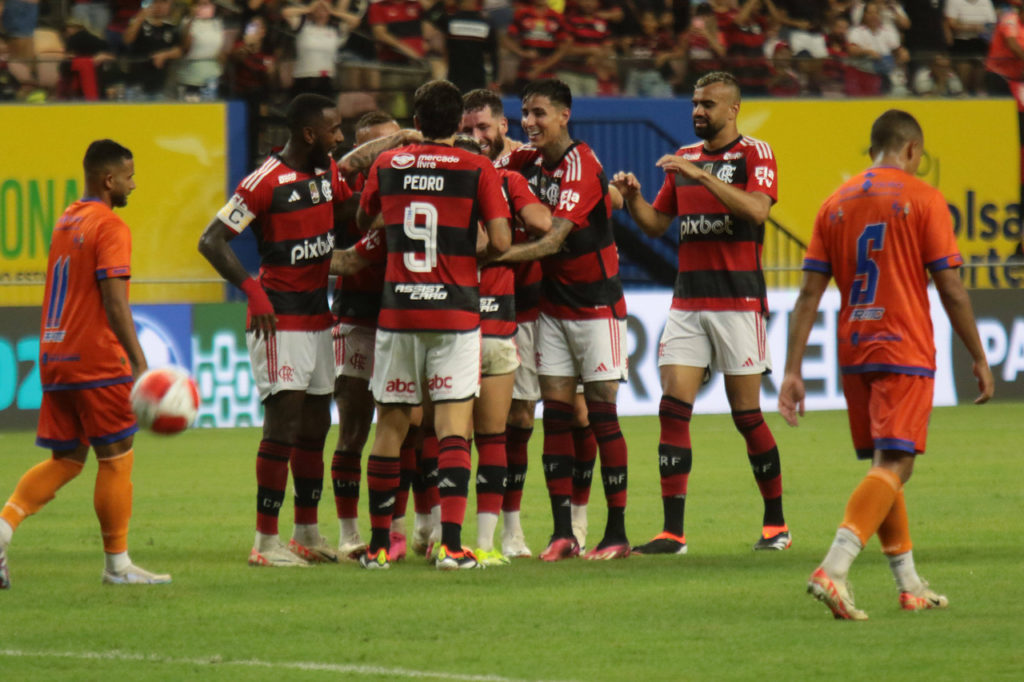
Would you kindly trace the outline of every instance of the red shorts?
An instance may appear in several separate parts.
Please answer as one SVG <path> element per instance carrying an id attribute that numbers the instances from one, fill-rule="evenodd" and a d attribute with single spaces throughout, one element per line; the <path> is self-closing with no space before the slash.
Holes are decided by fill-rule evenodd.
<path id="1" fill-rule="evenodd" d="M 59 451 L 76 449 L 83 444 L 106 445 L 122 440 L 138 431 L 138 425 L 130 403 L 131 382 L 96 388 L 43 392 L 36 443 L 41 447 Z"/>
<path id="2" fill-rule="evenodd" d="M 875 449 L 897 450 L 913 454 L 925 452 L 927 429 L 933 402 L 934 379 L 930 377 L 884 372 L 872 372 L 860 374 L 844 374 L 842 378 L 853 442 L 859 459 L 871 459 Z"/>

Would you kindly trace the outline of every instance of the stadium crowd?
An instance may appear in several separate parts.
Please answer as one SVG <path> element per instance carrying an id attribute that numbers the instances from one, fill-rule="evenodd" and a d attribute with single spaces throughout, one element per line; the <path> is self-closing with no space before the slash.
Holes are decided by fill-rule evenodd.
<path id="1" fill-rule="evenodd" d="M 558 75 L 580 96 L 667 96 L 689 92 L 701 74 L 725 67 L 736 74 L 747 96 L 844 96 L 910 95 L 962 96 L 1007 94 L 1007 80 L 1019 81 L 1024 52 L 1016 41 L 1003 39 L 1020 33 L 1019 0 L 529 0 L 308 0 L 2 0 L 3 18 L 0 28 L 0 100 L 97 99 L 130 100 L 243 98 L 262 111 L 300 92 L 314 92 L 338 99 L 344 117 L 383 107 L 402 119 L 408 113 L 405 100 L 385 95 L 396 72 L 413 75 L 415 84 L 432 77 L 446 77 L 465 91 L 483 86 L 515 95 L 528 80 Z"/>

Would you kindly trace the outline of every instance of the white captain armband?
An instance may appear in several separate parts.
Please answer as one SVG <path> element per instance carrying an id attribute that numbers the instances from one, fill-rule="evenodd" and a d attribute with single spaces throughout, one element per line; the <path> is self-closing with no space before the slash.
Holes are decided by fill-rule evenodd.
<path id="1" fill-rule="evenodd" d="M 253 220 L 256 216 L 250 212 L 244 200 L 240 195 L 236 193 L 231 198 L 217 213 L 217 217 L 231 229 L 237 233 L 241 233 Z"/>

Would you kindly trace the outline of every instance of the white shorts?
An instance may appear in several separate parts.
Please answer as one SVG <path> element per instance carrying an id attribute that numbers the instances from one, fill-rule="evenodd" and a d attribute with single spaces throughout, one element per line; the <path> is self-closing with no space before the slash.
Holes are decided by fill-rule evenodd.
<path id="1" fill-rule="evenodd" d="M 333 327 L 332 332 L 334 348 L 335 377 L 348 377 L 369 381 L 373 371 L 376 329 L 369 327 L 344 323 L 339 323 Z"/>
<path id="2" fill-rule="evenodd" d="M 481 337 L 478 330 L 463 333 L 397 332 L 378 330 L 376 336 L 374 371 L 370 384 L 375 400 L 385 404 L 423 404 L 424 387 L 432 402 L 459 401 L 475 397 L 479 394 L 481 358 Z"/>
<path id="3" fill-rule="evenodd" d="M 690 311 L 670 310 L 667 322 L 659 344 L 658 365 L 708 367 L 728 375 L 760 374 L 771 369 L 770 350 L 767 343 L 765 318 L 761 313 L 750 311 Z"/>
<path id="4" fill-rule="evenodd" d="M 331 329 L 318 331 L 278 331 L 268 339 L 264 334 L 257 337 L 251 330 L 245 334 L 251 362 L 253 376 L 259 392 L 261 401 L 280 391 L 291 390 L 303 391 L 313 395 L 328 395 L 333 393 L 334 383 L 334 359 Z"/>
<path id="5" fill-rule="evenodd" d="M 515 371 L 520 365 L 518 351 L 514 337 L 503 337 L 483 336 L 482 341 L 482 350 L 481 373 L 486 376 L 494 376 L 508 374 Z"/>
<path id="6" fill-rule="evenodd" d="M 520 363 L 515 375 L 513 393 L 513 399 L 536 402 L 541 399 L 537 370 L 536 345 L 535 347 L 538 321 L 534 320 L 526 322 L 518 322 L 515 341 L 518 348 Z"/>
<path id="7" fill-rule="evenodd" d="M 537 372 L 542 376 L 578 377 L 585 383 L 597 381 L 625 381 L 627 374 L 626 321 L 617 319 L 563 320 L 541 313 L 539 317 L 537 335 Z"/>

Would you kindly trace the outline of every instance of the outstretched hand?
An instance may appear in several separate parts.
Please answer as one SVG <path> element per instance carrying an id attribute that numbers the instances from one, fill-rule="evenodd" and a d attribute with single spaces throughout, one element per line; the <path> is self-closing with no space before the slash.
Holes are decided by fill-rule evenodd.
<path id="1" fill-rule="evenodd" d="M 641 187 L 640 183 L 634 174 L 630 172 L 619 171 L 613 177 L 610 184 L 615 187 L 627 202 L 640 194 Z"/>

